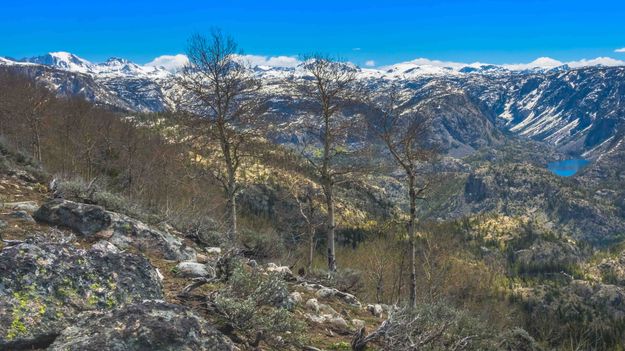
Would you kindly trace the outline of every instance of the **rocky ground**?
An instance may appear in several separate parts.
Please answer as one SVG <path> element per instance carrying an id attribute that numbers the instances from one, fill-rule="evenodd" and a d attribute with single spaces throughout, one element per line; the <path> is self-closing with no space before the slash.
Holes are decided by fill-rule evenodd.
<path id="1" fill-rule="evenodd" d="M 288 290 L 288 316 L 304 327 L 304 337 L 291 344 L 278 338 L 280 344 L 253 343 L 241 333 L 224 323 L 224 319 L 216 314 L 211 298 L 231 289 L 225 279 L 218 279 L 221 259 L 226 253 L 219 247 L 203 248 L 187 240 L 168 225 L 151 226 L 124 215 L 106 210 L 102 207 L 56 198 L 39 179 L 22 170 L 0 173 L 1 204 L 0 219 L 2 246 L 0 257 L 0 349 L 7 350 L 47 349 L 52 350 L 195 350 L 274 349 L 339 349 L 348 347 L 354 333 L 364 327 L 371 330 L 378 326 L 388 311 L 386 306 L 361 304 L 355 296 L 324 286 L 307 282 L 293 275 L 289 269 L 275 264 L 260 265 L 245 259 L 245 270 L 255 274 L 280 276 Z M 198 288 L 187 288 L 194 282 L 200 282 Z M 181 293 L 186 286 L 189 293 Z"/>

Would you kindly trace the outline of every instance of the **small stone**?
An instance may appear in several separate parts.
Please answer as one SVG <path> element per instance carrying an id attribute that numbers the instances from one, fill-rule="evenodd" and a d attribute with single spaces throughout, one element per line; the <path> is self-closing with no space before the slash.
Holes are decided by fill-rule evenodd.
<path id="1" fill-rule="evenodd" d="M 319 289 L 316 293 L 317 297 L 322 298 L 327 298 L 331 297 L 335 295 L 335 290 L 330 288 L 324 288 L 326 287 Z"/>
<path id="2" fill-rule="evenodd" d="M 306 308 L 307 308 L 314 311 L 317 315 L 319 312 L 319 304 L 317 300 L 318 299 L 312 298 L 306 301 Z"/>
<path id="3" fill-rule="evenodd" d="M 222 251 L 220 247 L 209 247 L 205 249 L 205 252 L 212 255 L 217 255 L 221 254 Z"/>
<path id="4" fill-rule="evenodd" d="M 193 278 L 198 277 L 205 277 L 210 275 L 210 274 L 205 264 L 200 263 L 196 262 L 186 261 L 184 262 L 180 262 L 176 267 L 176 271 L 178 275 L 185 277 L 189 277 Z"/>
<path id="5" fill-rule="evenodd" d="M 301 293 L 297 292 L 293 292 L 289 295 L 291 300 L 296 304 L 300 304 L 303 300 Z"/>
<path id="6" fill-rule="evenodd" d="M 380 318 L 382 315 L 384 311 L 381 305 L 379 304 L 369 304 L 368 306 L 367 304 L 367 309 L 370 313 L 376 317 Z"/>
<path id="7" fill-rule="evenodd" d="M 331 317 L 328 321 L 328 323 L 335 329 L 342 330 L 346 330 L 350 329 L 345 319 L 339 316 L 334 316 L 336 317 Z"/>
<path id="8" fill-rule="evenodd" d="M 266 270 L 269 272 L 275 272 L 290 276 L 292 276 L 293 275 L 289 267 L 285 266 L 278 266 L 274 263 L 268 263 L 267 266 Z"/>
<path id="9" fill-rule="evenodd" d="M 202 263 L 204 264 L 209 262 L 208 256 L 198 253 L 196 256 L 196 260 L 198 263 Z"/>
<path id="10" fill-rule="evenodd" d="M 365 325 L 366 325 L 364 321 L 359 319 L 352 319 L 351 322 L 353 326 L 359 330 L 365 327 Z"/>
<path id="11" fill-rule="evenodd" d="M 13 211 L 10 215 L 11 217 L 28 222 L 34 223 L 35 221 L 30 214 L 29 215 L 26 211 L 20 210 L 16 211 Z"/>
<path id="12" fill-rule="evenodd" d="M 92 246 L 92 250 L 95 250 L 103 252 L 119 253 L 120 251 L 115 245 L 105 240 L 100 240 Z"/>

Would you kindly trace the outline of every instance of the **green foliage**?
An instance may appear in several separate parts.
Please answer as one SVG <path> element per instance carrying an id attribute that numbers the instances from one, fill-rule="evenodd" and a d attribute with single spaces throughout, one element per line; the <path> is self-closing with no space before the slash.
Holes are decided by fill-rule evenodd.
<path id="1" fill-rule="evenodd" d="M 246 267 L 239 263 L 235 267 L 228 281 L 228 285 L 219 292 L 214 302 L 217 310 L 226 323 L 230 326 L 239 334 L 256 346 L 262 341 L 278 349 L 285 343 L 299 345 L 304 326 L 294 316 L 289 310 L 292 306 L 286 284 L 278 274 L 263 275 L 261 271 Z"/>

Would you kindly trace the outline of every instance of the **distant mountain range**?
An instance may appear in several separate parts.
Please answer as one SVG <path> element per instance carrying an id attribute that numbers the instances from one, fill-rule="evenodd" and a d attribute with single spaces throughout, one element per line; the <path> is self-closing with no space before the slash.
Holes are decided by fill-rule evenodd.
<path id="1" fill-rule="evenodd" d="M 509 135 L 518 135 L 549 143 L 560 151 L 590 158 L 598 157 L 614 144 L 625 124 L 625 66 L 590 65 L 573 68 L 553 60 L 536 64 L 511 66 L 480 64 L 442 66 L 416 60 L 377 69 L 358 68 L 358 78 L 370 89 L 377 89 L 395 81 L 401 86 L 409 104 L 436 117 L 434 138 L 441 143 L 449 154 L 463 156 L 483 146 L 495 145 Z M 176 74 L 161 67 L 142 66 L 120 58 L 112 58 L 103 63 L 95 64 L 70 53 L 56 52 L 37 57 L 21 59 L 0 58 L 0 65 L 28 74 L 62 95 L 79 95 L 95 103 L 131 112 L 157 112 L 176 108 L 176 97 L 180 93 L 175 84 Z M 301 67 L 281 67 L 255 66 L 255 72 L 265 84 L 264 92 L 276 96 L 272 101 L 276 121 L 287 122 L 306 117 L 295 112 L 297 102 L 281 84 L 282 78 L 301 72 Z"/>

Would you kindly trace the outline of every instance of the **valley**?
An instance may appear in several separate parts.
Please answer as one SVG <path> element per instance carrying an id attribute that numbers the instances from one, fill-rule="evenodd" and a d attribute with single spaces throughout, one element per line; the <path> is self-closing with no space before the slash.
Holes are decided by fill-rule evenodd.
<path id="1" fill-rule="evenodd" d="M 0 257 L 0 347 L 15 350 L 96 350 L 121 346 L 136 350 L 175 345 L 164 349 L 215 350 L 404 350 L 620 350 L 625 339 L 625 199 L 624 176 L 625 67 L 596 65 L 517 68 L 501 65 L 435 66 L 411 61 L 374 69 L 321 57 L 304 59 L 293 67 L 245 66 L 232 54 L 222 56 L 224 77 L 237 82 L 234 98 L 222 101 L 213 89 L 223 81 L 210 79 L 211 65 L 196 60 L 197 70 L 168 70 L 115 58 L 96 64 L 64 51 L 26 59 L 0 58 L 0 232 L 3 242 Z M 420 348 L 408 347 L 414 339 L 424 342 Z"/>

